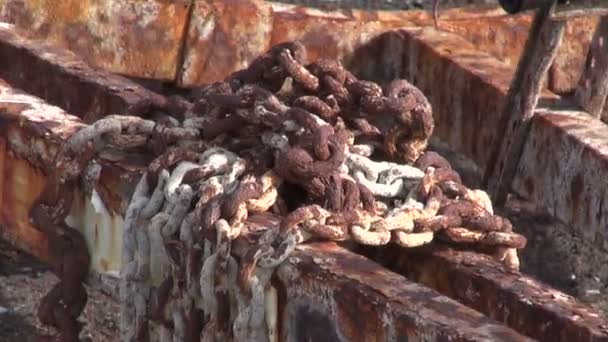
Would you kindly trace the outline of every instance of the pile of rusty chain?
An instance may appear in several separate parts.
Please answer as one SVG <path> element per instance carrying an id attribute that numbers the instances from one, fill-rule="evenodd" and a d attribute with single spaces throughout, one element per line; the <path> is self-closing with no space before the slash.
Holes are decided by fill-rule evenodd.
<path id="1" fill-rule="evenodd" d="M 76 341 L 84 325 L 78 319 L 87 301 L 87 293 L 84 285 L 89 273 L 90 257 L 85 239 L 79 231 L 67 225 L 66 220 L 72 208 L 76 189 L 80 186 L 90 192 L 94 189 L 101 169 L 96 160 L 99 152 L 109 148 L 129 149 L 140 147 L 153 147 L 159 145 L 152 142 L 177 140 L 192 137 L 192 129 L 175 127 L 168 127 L 134 117 L 112 115 L 81 129 L 70 137 L 56 153 L 53 162 L 47 169 L 51 170 L 43 190 L 30 209 L 29 216 L 33 227 L 45 233 L 49 241 L 49 256 L 51 268 L 60 280 L 43 298 L 38 310 L 38 317 L 41 323 L 56 328 L 60 333 L 58 340 L 67 342 Z M 157 133 L 160 127 L 164 127 L 161 135 Z M 142 141 L 141 136 L 149 136 Z"/>
<path id="2" fill-rule="evenodd" d="M 519 268 L 516 250 L 525 247 L 526 238 L 513 232 L 508 220 L 494 214 L 491 202 L 483 191 L 468 189 L 445 159 L 433 152 L 425 151 L 434 126 L 430 103 L 416 87 L 401 79 L 383 86 L 358 79 L 333 60 L 318 60 L 307 65 L 306 52 L 301 43 L 281 43 L 222 81 L 197 89 L 194 104 L 171 98 L 179 114 L 150 120 L 128 116 L 109 116 L 78 132 L 57 156 L 56 175 L 32 210 L 33 224 L 51 235 L 75 245 L 74 255 L 58 258 L 57 273 L 61 280 L 54 295 L 49 293 L 49 304 L 41 308 L 41 321 L 57 327 L 68 341 L 79 329 L 76 319 L 86 300 L 86 291 L 65 293 L 69 287 L 81 289 L 89 258 L 73 258 L 82 249 L 87 250 L 84 242 L 68 234 L 73 231 L 63 223 L 71 198 L 62 190 L 74 184 L 84 170 L 94 170 L 92 158 L 105 148 L 151 153 L 156 156 L 137 185 L 124 216 L 121 285 L 121 341 L 150 340 L 150 334 L 168 340 L 200 341 L 277 341 L 277 290 L 269 282 L 275 271 L 299 244 L 312 240 L 350 241 L 378 247 L 392 242 L 404 247 L 415 247 L 439 240 L 491 254 L 512 268 Z M 70 296 L 84 292 L 84 300 L 77 301 Z M 60 317 L 69 317 L 70 326 L 60 323 Z M 69 267 L 70 261 L 80 267 Z"/>

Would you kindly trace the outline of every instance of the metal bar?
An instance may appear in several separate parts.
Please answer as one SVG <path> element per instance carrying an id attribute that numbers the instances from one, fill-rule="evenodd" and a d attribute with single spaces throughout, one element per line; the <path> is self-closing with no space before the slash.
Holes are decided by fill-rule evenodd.
<path id="1" fill-rule="evenodd" d="M 600 118 L 603 111 L 608 93 L 608 16 L 604 16 L 597 25 L 589 51 L 587 56 L 584 70 L 575 93 L 575 98 L 580 106 L 591 115 L 596 118 Z"/>
<path id="2" fill-rule="evenodd" d="M 461 341 L 524 341 L 529 339 L 467 307 L 428 288 L 414 283 L 361 256 L 339 247 L 333 243 L 316 243 L 299 247 L 278 271 L 280 282 L 278 288 L 280 295 L 281 341 L 421 341 L 438 340 Z"/>
<path id="3" fill-rule="evenodd" d="M 516 14 L 524 11 L 540 9 L 548 5 L 554 5 L 549 14 L 549 18 L 553 20 L 566 20 L 577 17 L 593 15 L 603 15 L 608 14 L 608 3 L 604 0 L 524 0 L 499 0 L 501 7 L 507 12 L 511 14 Z"/>
<path id="4" fill-rule="evenodd" d="M 12 26 L 2 25 L 0 29 L 0 77 L 15 87 L 22 89 L 28 93 L 42 98 L 52 105 L 56 105 L 81 118 L 86 122 L 92 122 L 107 114 L 128 114 L 137 115 L 144 114 L 154 107 L 163 108 L 166 104 L 166 99 L 123 77 L 98 69 L 92 68 L 71 52 L 53 47 L 42 41 L 29 39 L 20 31 Z"/>
<path id="5" fill-rule="evenodd" d="M 608 14 L 608 1 L 602 0 L 569 0 L 567 1 L 563 1 L 553 9 L 550 14 L 550 18 L 554 20 L 566 20 L 577 17 L 598 15 L 602 16 Z"/>
<path id="6" fill-rule="evenodd" d="M 503 138 L 492 156 L 484 177 L 484 184 L 498 207 L 505 203 L 523 148 L 546 75 L 561 41 L 566 23 L 562 21 L 554 21 L 548 18 L 551 7 L 547 6 L 538 10 L 533 23 L 521 58 L 515 73 L 515 77 L 509 89 L 501 117 L 508 122 L 505 126 Z"/>
<path id="7" fill-rule="evenodd" d="M 388 249 L 368 249 L 364 253 L 388 268 L 412 280 L 433 288 L 443 294 L 483 313 L 490 317 L 506 324 L 520 333 L 540 341 L 560 341 L 564 342 L 575 341 L 608 341 L 608 319 L 589 307 L 578 303 L 574 298 L 522 274 L 508 271 L 505 267 L 488 256 L 466 251 L 459 251 L 440 246 L 434 246 L 406 251 L 396 246 Z"/>

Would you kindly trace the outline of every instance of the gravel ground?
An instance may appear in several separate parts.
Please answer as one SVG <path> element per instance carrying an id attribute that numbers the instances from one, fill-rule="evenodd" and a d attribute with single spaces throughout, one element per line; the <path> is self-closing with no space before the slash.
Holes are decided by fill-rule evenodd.
<path id="1" fill-rule="evenodd" d="M 57 277 L 46 267 L 30 256 L 15 249 L 0 239 L 0 342 L 39 342 L 39 338 L 52 332 L 39 324 L 36 315 L 38 304 L 43 296 L 57 283 Z M 81 337 L 90 341 L 106 341 L 111 342 L 119 340 L 115 337 L 118 330 L 118 318 L 119 306 L 117 301 L 99 291 L 88 290 L 89 299 L 81 319 L 87 322 Z"/>

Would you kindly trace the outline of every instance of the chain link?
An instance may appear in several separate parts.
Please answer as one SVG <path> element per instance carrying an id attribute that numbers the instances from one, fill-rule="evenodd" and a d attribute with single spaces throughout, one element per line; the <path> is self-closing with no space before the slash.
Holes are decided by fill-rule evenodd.
<path id="1" fill-rule="evenodd" d="M 109 116 L 76 132 L 55 159 L 56 171 L 31 212 L 32 223 L 51 237 L 52 249 L 62 255 L 52 260 L 61 282 L 46 296 L 39 314 L 42 322 L 57 327 L 66 341 L 76 341 L 80 328 L 75 322 L 87 299 L 82 284 L 88 271 L 88 256 L 82 236 L 63 222 L 71 206 L 71 192 L 67 191 L 82 176 L 89 185 L 101 171 L 94 161 L 95 153 L 107 149 L 138 151 L 156 156 L 136 186 L 124 216 L 120 295 L 121 299 L 121 341 L 147 341 L 155 326 L 157 336 L 168 341 L 277 341 L 278 300 L 271 279 L 275 271 L 299 245 L 310 240 L 354 241 L 360 244 L 380 246 L 392 243 L 409 248 L 439 241 L 489 249 L 495 258 L 512 267 L 518 268 L 517 250 L 524 247 L 526 238 L 513 232 L 509 221 L 494 214 L 490 200 L 483 191 L 467 189 L 447 161 L 434 152 L 425 152 L 434 125 L 430 103 L 418 89 L 405 80 L 396 80 L 384 86 L 358 79 L 335 61 L 319 60 L 307 65 L 305 48 L 295 41 L 274 46 L 244 69 L 219 82 L 197 89 L 193 104 L 172 98 L 181 110 L 183 121 L 167 116 L 154 121 L 128 116 Z"/>

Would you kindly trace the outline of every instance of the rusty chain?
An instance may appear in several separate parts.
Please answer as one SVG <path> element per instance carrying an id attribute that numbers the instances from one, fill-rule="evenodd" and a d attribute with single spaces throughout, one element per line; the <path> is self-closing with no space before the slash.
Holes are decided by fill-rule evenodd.
<path id="1" fill-rule="evenodd" d="M 225 80 L 196 89 L 191 106 L 176 98 L 178 115 L 144 118 L 111 115 L 75 133 L 56 157 L 55 172 L 31 213 L 33 224 L 52 238 L 54 251 L 61 251 L 54 267 L 61 280 L 41 305 L 40 321 L 56 327 L 65 341 L 75 341 L 81 328 L 75 324 L 87 298 L 82 284 L 88 271 L 88 253 L 82 236 L 63 222 L 70 208 L 71 194 L 64 190 L 77 183 L 85 168 L 95 174 L 91 161 L 103 149 L 131 150 L 156 156 L 136 185 L 124 217 L 120 292 L 121 304 L 121 341 L 149 341 L 152 333 L 163 341 L 277 341 L 278 295 L 271 282 L 272 275 L 298 245 L 311 240 L 354 241 L 361 244 L 380 246 L 392 243 L 408 248 L 439 241 L 460 245 L 490 254 L 510 267 L 518 269 L 517 249 L 525 247 L 525 238 L 514 232 L 508 220 L 496 215 L 485 192 L 467 188 L 447 161 L 434 152 L 425 151 L 434 127 L 431 107 L 425 96 L 409 82 L 399 79 L 383 86 L 358 79 L 337 62 L 323 59 L 307 64 L 305 48 L 298 42 L 278 44 L 251 62 L 248 68 L 229 75 Z"/>

